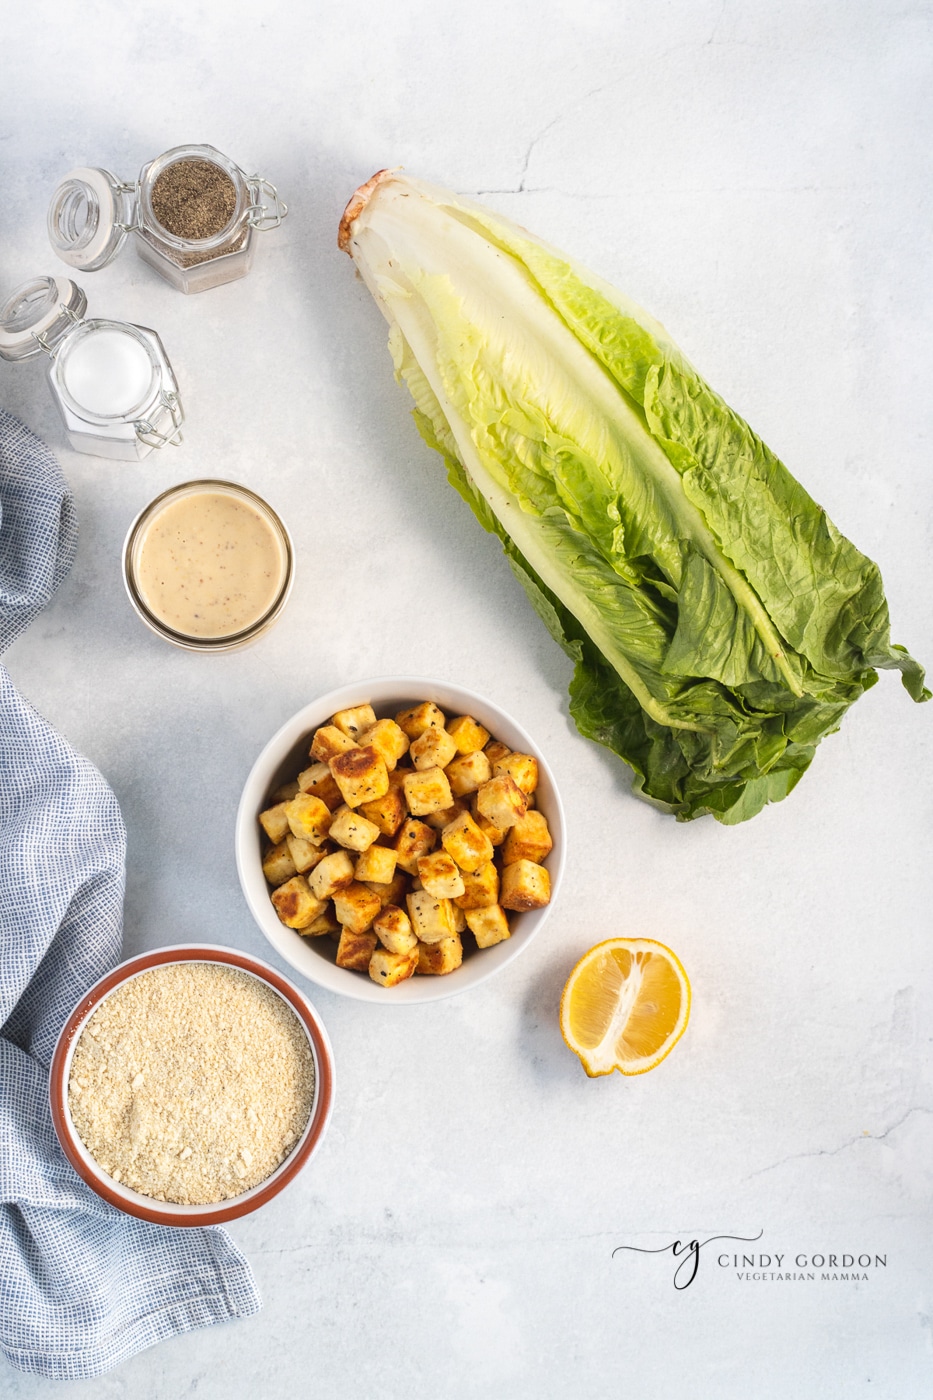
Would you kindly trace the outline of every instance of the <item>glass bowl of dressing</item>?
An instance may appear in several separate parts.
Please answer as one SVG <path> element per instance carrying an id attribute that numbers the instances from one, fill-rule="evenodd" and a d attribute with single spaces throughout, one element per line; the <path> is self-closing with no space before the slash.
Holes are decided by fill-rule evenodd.
<path id="1" fill-rule="evenodd" d="M 123 549 L 123 577 L 129 600 L 140 619 L 157 635 L 177 646 L 193 651 L 230 651 L 249 644 L 272 626 L 286 605 L 294 579 L 294 550 L 287 527 L 265 500 L 244 486 L 221 480 L 203 479 L 177 484 L 151 501 L 131 524 Z"/>

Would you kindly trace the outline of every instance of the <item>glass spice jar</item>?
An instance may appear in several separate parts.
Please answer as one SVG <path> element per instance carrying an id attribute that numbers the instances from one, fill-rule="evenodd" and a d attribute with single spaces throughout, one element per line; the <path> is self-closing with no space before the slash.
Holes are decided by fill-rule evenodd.
<path id="1" fill-rule="evenodd" d="M 103 319 L 83 319 L 87 304 L 85 293 L 69 278 L 40 277 L 20 286 L 0 307 L 0 357 L 16 362 L 45 353 L 49 356 L 48 378 L 51 391 L 62 417 L 70 444 L 77 451 L 111 459 L 137 461 L 167 444 L 179 444 L 184 416 L 175 375 L 159 336 L 151 329 L 130 323 Z"/>
<path id="2" fill-rule="evenodd" d="M 279 226 L 288 211 L 273 185 L 259 175 L 248 176 L 232 161 L 211 145 L 182 145 L 169 150 L 143 166 L 135 183 L 129 185 L 104 168 L 80 167 L 69 172 L 58 185 L 50 202 L 47 224 L 52 247 L 62 260 L 81 271 L 95 271 L 111 263 L 129 233 L 134 233 L 137 254 L 178 290 L 191 294 L 243 277 L 251 266 L 253 233 Z"/>

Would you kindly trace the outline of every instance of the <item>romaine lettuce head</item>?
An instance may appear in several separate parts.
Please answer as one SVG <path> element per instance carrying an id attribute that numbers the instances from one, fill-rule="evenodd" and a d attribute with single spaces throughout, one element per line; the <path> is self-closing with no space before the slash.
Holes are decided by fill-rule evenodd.
<path id="1" fill-rule="evenodd" d="M 877 668 L 897 668 L 914 700 L 929 699 L 919 663 L 890 641 L 888 611 L 879 570 L 844 537 L 768 448 L 695 371 L 658 322 L 619 292 L 527 232 L 471 202 L 396 172 L 382 171 L 357 192 L 344 215 L 339 236 L 388 320 L 396 373 L 413 394 L 418 430 L 446 459 L 449 479 L 486 528 L 498 535 L 513 570 L 544 623 L 576 663 L 569 709 L 581 733 L 613 749 L 634 771 L 634 790 L 686 820 L 708 812 L 724 823 L 738 823 L 789 793 L 808 766 L 820 739 L 837 728 L 844 712 L 877 678 Z"/>

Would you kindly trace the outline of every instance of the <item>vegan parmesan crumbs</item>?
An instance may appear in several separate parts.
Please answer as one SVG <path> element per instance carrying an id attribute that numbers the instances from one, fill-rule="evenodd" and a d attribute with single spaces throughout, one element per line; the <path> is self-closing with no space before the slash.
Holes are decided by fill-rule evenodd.
<path id="1" fill-rule="evenodd" d="M 309 1121 L 314 1089 L 314 1063 L 307 1036 L 295 1013 L 275 991 L 254 977 L 222 964 L 191 962 L 157 967 L 134 977 L 106 997 L 87 1022 L 74 1052 L 68 1089 L 70 1113 L 77 1133 L 98 1164 L 113 1180 L 157 1200 L 182 1204 L 210 1204 L 242 1194 L 268 1177 L 289 1154 Z"/>

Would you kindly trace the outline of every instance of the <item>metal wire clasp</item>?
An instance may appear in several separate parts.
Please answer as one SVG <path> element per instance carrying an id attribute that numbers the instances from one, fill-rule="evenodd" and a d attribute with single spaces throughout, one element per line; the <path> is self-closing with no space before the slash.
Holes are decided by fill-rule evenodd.
<path id="1" fill-rule="evenodd" d="M 134 425 L 137 438 L 145 445 L 154 448 L 160 448 L 167 444 L 177 446 L 184 439 L 180 430 L 185 420 L 183 408 L 178 393 L 173 391 L 163 390 L 159 399 L 160 406 L 168 410 L 172 420 L 172 433 L 161 433 L 149 419 L 137 420 Z"/>
<path id="2" fill-rule="evenodd" d="M 263 230 L 278 227 L 286 216 L 289 207 L 279 198 L 276 187 L 258 174 L 248 177 L 246 184 L 250 194 L 250 202 L 247 222 L 254 228 Z"/>
<path id="3" fill-rule="evenodd" d="M 54 359 L 61 342 L 61 335 L 53 345 L 49 343 L 46 332 L 32 332 L 32 337 L 49 356 Z M 59 306 L 60 311 L 76 325 L 80 324 L 83 318 L 62 302 Z"/>

